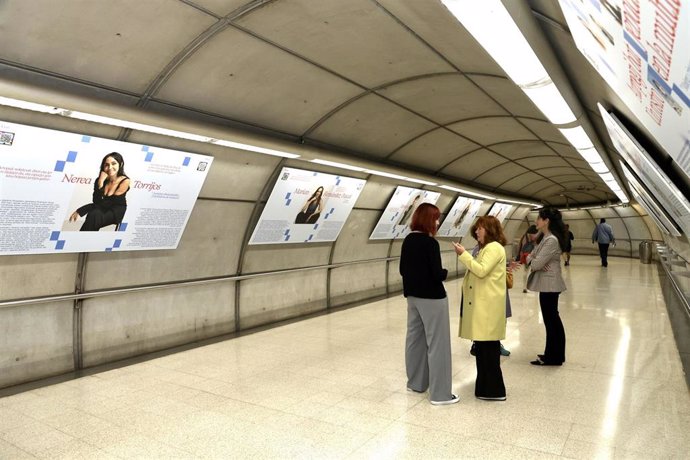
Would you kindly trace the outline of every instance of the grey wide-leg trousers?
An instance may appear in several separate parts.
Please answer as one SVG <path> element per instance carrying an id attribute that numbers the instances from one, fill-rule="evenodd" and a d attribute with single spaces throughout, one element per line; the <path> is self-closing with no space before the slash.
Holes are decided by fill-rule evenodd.
<path id="1" fill-rule="evenodd" d="M 407 387 L 415 391 L 424 392 L 428 387 L 431 401 L 446 401 L 451 399 L 452 395 L 451 391 L 452 381 L 448 302 L 447 298 L 441 299 L 425 299 L 407 296 L 408 312 L 405 360 L 408 380 Z"/>

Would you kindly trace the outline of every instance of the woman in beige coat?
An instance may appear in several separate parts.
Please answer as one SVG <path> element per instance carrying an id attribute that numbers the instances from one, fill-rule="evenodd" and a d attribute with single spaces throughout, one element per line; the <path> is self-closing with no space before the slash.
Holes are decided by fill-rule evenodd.
<path id="1" fill-rule="evenodd" d="M 506 393 L 500 365 L 500 340 L 505 338 L 506 322 L 506 259 L 504 247 L 506 240 L 500 223 L 494 216 L 484 216 L 479 218 L 476 224 L 477 241 L 483 246 L 475 259 L 461 244 L 454 243 L 455 249 L 460 261 L 467 269 L 463 284 L 463 299 L 461 304 L 460 337 L 475 341 L 477 376 L 475 386 L 475 395 L 478 399 L 498 401 L 506 401 Z"/>
<path id="2" fill-rule="evenodd" d="M 567 289 L 561 274 L 560 259 L 562 250 L 565 246 L 565 230 L 560 211 L 553 208 L 542 208 L 539 212 L 536 225 L 541 234 L 538 240 L 538 245 L 527 258 L 530 271 L 527 287 L 530 291 L 539 292 L 539 300 L 546 333 L 546 342 L 543 354 L 538 354 L 536 360 L 531 361 L 531 365 L 546 366 L 561 366 L 565 360 L 566 337 L 564 328 L 558 309 L 558 303 L 560 294 Z"/>

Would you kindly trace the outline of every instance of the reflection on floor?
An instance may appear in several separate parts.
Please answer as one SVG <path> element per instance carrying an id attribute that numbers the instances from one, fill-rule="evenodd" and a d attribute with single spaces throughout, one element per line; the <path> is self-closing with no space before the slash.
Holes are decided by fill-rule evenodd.
<path id="1" fill-rule="evenodd" d="M 406 308 L 400 296 L 197 349 L 0 399 L 0 458 L 355 458 L 650 458 L 685 458 L 690 455 L 690 398 L 661 294 L 655 265 L 642 265 L 636 260 L 612 258 L 608 269 L 600 268 L 596 257 L 575 256 L 564 272 L 569 289 L 561 298 L 561 311 L 567 334 L 567 363 L 562 367 L 534 367 L 528 363 L 543 351 L 544 337 L 536 293 L 522 293 L 522 276 L 517 275 L 512 295 L 514 317 L 509 320 L 505 345 L 513 354 L 501 360 L 508 394 L 507 402 L 483 402 L 472 397 L 475 373 L 468 342 L 457 338 L 459 280 L 447 283 L 451 306 L 454 388 L 462 399 L 458 405 L 430 406 L 427 396 L 406 392 L 403 356 Z"/>

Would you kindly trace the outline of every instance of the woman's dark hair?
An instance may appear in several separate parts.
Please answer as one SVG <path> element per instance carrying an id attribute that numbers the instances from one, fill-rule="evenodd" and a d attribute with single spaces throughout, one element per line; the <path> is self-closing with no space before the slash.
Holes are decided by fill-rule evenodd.
<path id="1" fill-rule="evenodd" d="M 310 200 L 316 197 L 316 196 L 320 189 L 321 193 L 319 196 L 319 199 L 320 201 L 323 196 L 324 188 L 323 186 L 319 186 L 311 196 L 309 199 Z"/>
<path id="2" fill-rule="evenodd" d="M 103 157 L 100 167 L 100 171 L 103 171 L 103 169 L 105 162 L 108 157 L 115 159 L 119 166 L 117 176 L 126 176 L 124 169 L 125 162 L 121 154 L 117 152 L 111 152 Z"/>
<path id="3" fill-rule="evenodd" d="M 481 216 L 471 228 L 472 234 L 476 240 L 476 230 L 480 227 L 485 228 L 485 240 L 483 243 L 484 246 L 495 241 L 504 246 L 507 244 L 507 240 L 504 234 L 500 221 L 494 216 Z"/>
<path id="4" fill-rule="evenodd" d="M 548 229 L 558 239 L 561 250 L 565 250 L 567 246 L 565 226 L 560 211 L 554 208 L 546 207 L 540 210 L 538 214 L 540 218 L 549 220 Z M 543 234 L 541 234 L 538 239 L 539 243 L 543 238 Z"/>
<path id="5" fill-rule="evenodd" d="M 440 212 L 439 208 L 432 204 L 428 203 L 422 203 L 415 210 L 412 217 L 410 227 L 412 231 L 417 231 L 428 234 L 433 236 L 437 234 L 438 228 L 436 222 L 440 216 Z"/>

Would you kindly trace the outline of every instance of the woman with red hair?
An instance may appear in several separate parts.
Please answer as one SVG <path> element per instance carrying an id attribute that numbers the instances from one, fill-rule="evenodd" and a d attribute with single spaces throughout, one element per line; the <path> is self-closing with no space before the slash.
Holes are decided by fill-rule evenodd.
<path id="1" fill-rule="evenodd" d="M 506 240 L 500 223 L 495 216 L 481 216 L 476 223 L 476 237 L 481 248 L 475 259 L 460 243 L 454 243 L 455 249 L 460 261 L 467 269 L 463 282 L 461 311 L 459 333 L 460 337 L 473 340 L 475 344 L 477 376 L 475 386 L 475 395 L 478 399 L 494 401 L 506 401 L 506 392 L 500 365 L 500 340 L 505 338 L 506 326 L 506 257 L 504 247 Z"/>
<path id="2" fill-rule="evenodd" d="M 458 396 L 452 393 L 452 379 L 448 303 L 446 292 L 442 282 L 447 278 L 447 270 L 442 267 L 439 243 L 435 239 L 439 223 L 440 212 L 437 207 L 429 203 L 421 203 L 414 212 L 410 227 L 412 231 L 405 239 L 402 246 L 399 270 L 403 280 L 404 295 L 407 299 L 408 313 L 405 358 L 408 390 L 421 393 L 429 389 L 431 405 L 453 404 L 459 401 Z"/>

